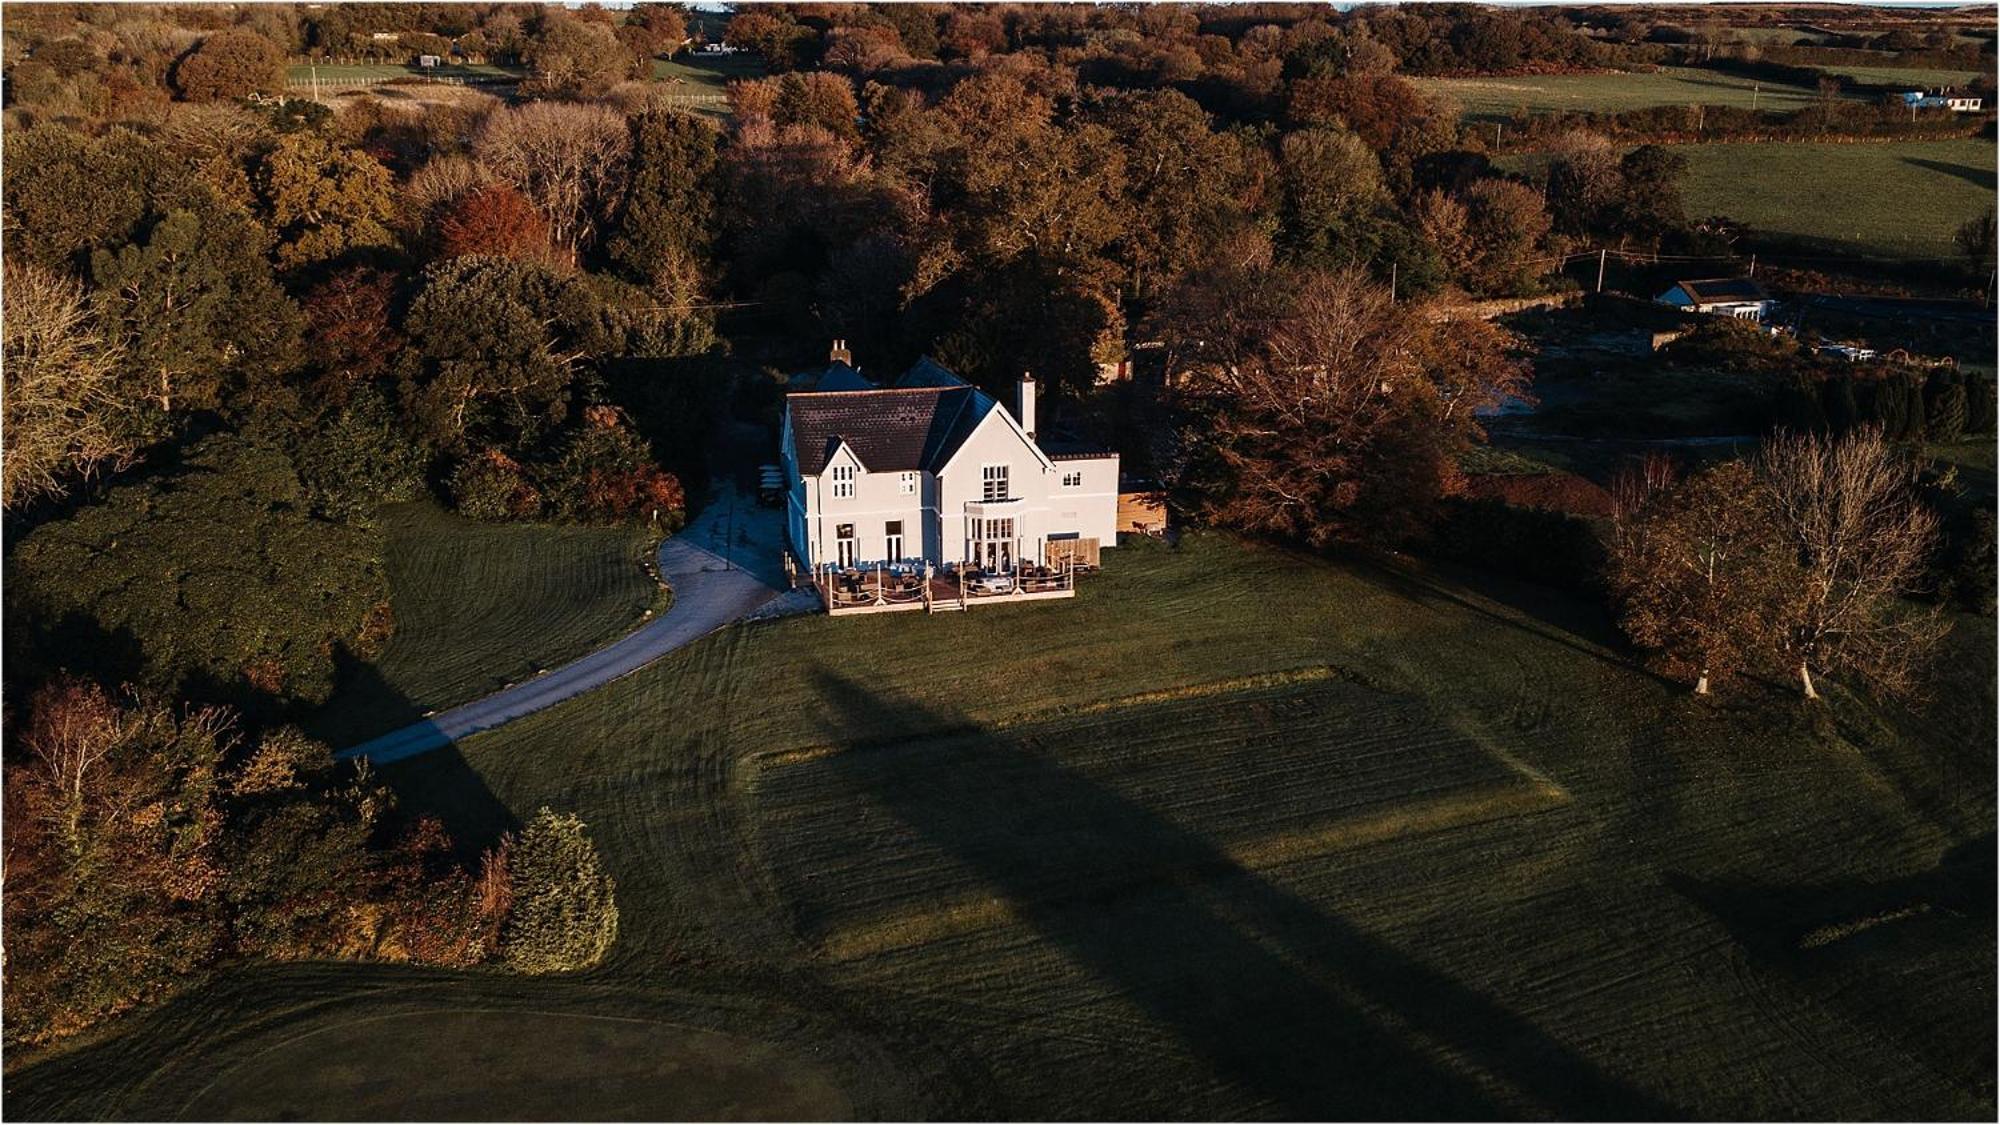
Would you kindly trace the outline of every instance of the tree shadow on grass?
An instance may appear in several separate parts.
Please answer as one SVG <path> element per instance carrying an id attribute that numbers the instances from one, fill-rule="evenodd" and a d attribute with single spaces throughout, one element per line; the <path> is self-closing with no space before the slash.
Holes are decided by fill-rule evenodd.
<path id="1" fill-rule="evenodd" d="M 1604 1073 L 1522 1017 L 1252 873 L 1211 841 L 1067 769 L 1030 741 L 983 730 L 909 700 L 887 697 L 829 672 L 818 681 L 833 736 L 875 724 L 886 707 L 915 729 L 952 730 L 948 765 L 883 770 L 876 755 L 896 752 L 892 745 L 851 749 L 827 759 L 829 767 L 908 826 L 920 839 L 965 864 L 1026 923 L 1077 966 L 1137 1005 L 1228 1080 L 1297 1119 L 1433 1119 L 1532 1116 L 1656 1119 L 1672 1115 L 1672 1108 Z"/>
<path id="2" fill-rule="evenodd" d="M 1994 169 L 1986 169 L 1964 164 L 1913 157 L 1902 157 L 1903 163 L 1926 170 L 1961 179 L 1986 191 L 1993 191 L 2000 180 Z"/>

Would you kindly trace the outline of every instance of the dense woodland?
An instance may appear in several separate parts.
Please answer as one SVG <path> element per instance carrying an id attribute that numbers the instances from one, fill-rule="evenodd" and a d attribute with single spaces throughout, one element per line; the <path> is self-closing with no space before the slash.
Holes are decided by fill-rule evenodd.
<path id="1" fill-rule="evenodd" d="M 761 6 L 719 23 L 669 6 L 568 10 L 520 4 L 158 6 L 53 4 L 8 9 L 5 46 L 8 1043 L 49 1043 L 236 957 L 386 957 L 459 965 L 499 958 L 528 972 L 587 964 L 610 943 L 617 913 L 582 826 L 553 812 L 483 856 L 396 812 L 391 793 L 291 727 L 394 632 L 372 513 L 385 502 L 429 496 L 474 519 L 646 522 L 670 532 L 705 486 L 707 438 L 724 412 L 769 410 L 779 376 L 843 336 L 868 368 L 891 369 L 924 353 L 990 387 L 1032 370 L 1051 390 L 1057 419 L 1116 439 L 1130 462 L 1171 482 L 1189 517 L 1322 546 L 1421 543 L 1461 485 L 1460 455 L 1482 437 L 1476 411 L 1528 391 L 1522 341 L 1486 322 L 1428 316 L 1430 301 L 1541 292 L 1562 255 L 1583 248 L 1726 254 L 1746 232 L 1682 207 L 1674 114 L 1540 125 L 1549 167 L 1531 178 L 1496 170 L 1486 133 L 1404 77 L 1641 67 L 1714 55 L 1702 33 L 1626 9 L 1159 7 Z M 1670 551 L 1656 530 L 1617 576 L 1635 638 L 1681 671 L 1769 657 L 1793 669 L 1907 671 L 1929 626 L 1899 626 L 1891 662 L 1841 648 L 1853 629 L 1798 621 L 1783 638 L 1718 631 L 1694 656 L 1675 625 L 1701 597 L 1651 581 L 1640 561 Z M 314 101 L 286 83 L 288 63 L 432 55 L 519 69 L 519 82 L 488 89 L 395 83 Z M 726 117 L 689 112 L 653 63 L 706 36 L 752 51 L 765 74 L 729 84 Z M 1916 130 L 1896 109 L 1829 97 L 1821 106 L 1714 125 L 1844 135 Z M 1760 496 L 1762 559 L 1812 556 L 1783 546 L 1800 453 L 1752 478 L 1690 479 Z M 1924 570 L 1930 526 L 1912 516 L 1908 550 L 1841 611 L 1876 622 Z M 1153 344 L 1177 378 L 1162 398 L 1093 390 L 1099 366 Z M 1851 45 L 1990 70 L 1992 46 L 1890 32 Z M 1794 572 L 1765 568 L 1717 612 L 1725 623 L 1762 622 Z M 1626 509 L 1675 528 L 1708 511 L 1659 480 Z M 1961 281 L 1977 286 L 1992 268 L 1991 224 L 1972 227 Z M 1797 65 L 1778 49 L 1742 65 Z"/>

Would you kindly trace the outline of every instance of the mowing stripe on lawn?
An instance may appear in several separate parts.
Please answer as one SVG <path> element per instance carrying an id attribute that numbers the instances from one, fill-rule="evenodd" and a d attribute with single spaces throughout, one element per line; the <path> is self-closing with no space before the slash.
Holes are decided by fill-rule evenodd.
<path id="1" fill-rule="evenodd" d="M 1132 871 L 1122 886 L 1137 890 L 1153 884 L 1190 885 L 1299 862 L 1409 836 L 1546 811 L 1567 803 L 1571 797 L 1559 786 L 1538 774 L 1533 784 L 1507 785 L 1408 805 L 1376 813 L 1221 846 L 1219 862 L 1199 868 L 1167 866 Z M 821 939 L 820 950 L 835 961 L 857 960 L 1025 920 L 1027 912 L 1085 904 L 1101 908 L 1103 887 L 1092 887 L 1085 893 L 1029 902 L 994 896 L 969 897 L 933 910 L 920 911 L 832 930 Z"/>
<path id="2" fill-rule="evenodd" d="M 1106 714 L 1165 703 L 1198 699 L 1281 686 L 1337 681 L 1362 682 L 1350 673 L 1330 665 L 1317 665 L 1276 672 L 1210 681 L 1112 698 L 1085 704 L 1039 709 L 976 724 L 953 724 L 915 733 L 899 733 L 893 737 L 836 744 L 818 744 L 752 754 L 760 766 L 794 766 L 822 760 L 841 753 L 891 748 L 919 740 L 1019 728 L 1060 719 Z"/>

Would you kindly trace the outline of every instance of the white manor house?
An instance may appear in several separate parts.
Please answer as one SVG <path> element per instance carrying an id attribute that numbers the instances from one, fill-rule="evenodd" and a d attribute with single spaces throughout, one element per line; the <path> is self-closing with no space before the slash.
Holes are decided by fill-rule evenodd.
<path id="1" fill-rule="evenodd" d="M 830 364 L 807 389 L 786 395 L 781 441 L 789 536 L 796 559 L 805 569 L 921 568 L 923 563 L 1000 575 L 1083 557 L 1094 561 L 1098 547 L 1116 545 L 1120 461 L 1114 452 L 1037 441 L 1035 381 L 1023 375 L 1013 411 L 926 357 L 887 385 L 872 383 L 851 365 L 843 342 L 836 343 Z"/>

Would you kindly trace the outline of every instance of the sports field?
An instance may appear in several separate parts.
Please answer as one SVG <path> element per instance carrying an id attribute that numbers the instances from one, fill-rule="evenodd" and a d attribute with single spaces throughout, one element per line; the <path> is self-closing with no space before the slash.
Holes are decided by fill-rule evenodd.
<path id="1" fill-rule="evenodd" d="M 473 80 L 517 80 L 523 76 L 523 69 L 484 64 L 457 64 L 424 69 L 409 64 L 351 64 L 291 65 L 286 68 L 287 85 L 293 87 L 309 86 L 315 78 L 323 83 L 388 82 L 399 78 L 434 77 Z"/>
<path id="2" fill-rule="evenodd" d="M 1530 114 L 1557 112 L 1614 112 L 1668 105 L 1719 105 L 1778 110 L 1797 109 L 1817 99 L 1816 91 L 1699 69 L 1666 67 L 1658 72 L 1470 78 L 1416 78 L 1424 88 L 1449 95 L 1461 105 L 1467 117 L 1477 120 L 1506 121 L 1522 110 Z"/>
<path id="3" fill-rule="evenodd" d="M 52 1060 L 9 1059 L 9 1110 L 20 1117 L 437 1116 L 787 1116 L 934 1118 L 1992 1118 L 1994 695 L 1992 619 L 1962 618 L 1932 706 L 1912 713 L 1839 694 L 1808 708 L 1777 685 L 1706 703 L 1631 666 L 1593 605 L 1531 586 L 1421 568 L 1337 563 L 1215 536 L 1119 548 L 1072 601 L 946 615 L 784 619 L 727 630 L 606 688 L 439 754 L 385 768 L 411 808 L 439 813 L 463 839 L 485 840 L 544 803 L 582 814 L 619 882 L 620 940 L 603 967 L 561 980 L 343 965 L 247 966 Z M 625 1036 L 549 1013 L 651 1021 L 662 1030 Z"/>
<path id="4" fill-rule="evenodd" d="M 484 523 L 456 516 L 424 502 L 387 506 L 380 517 L 396 630 L 383 653 L 370 664 L 346 669 L 336 693 L 313 725 L 313 734 L 342 747 L 421 718 L 422 713 L 471 700 L 589 651 L 639 626 L 643 611 L 665 609 L 666 593 L 639 565 L 650 556 L 651 539 L 642 529 Z"/>

